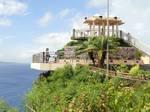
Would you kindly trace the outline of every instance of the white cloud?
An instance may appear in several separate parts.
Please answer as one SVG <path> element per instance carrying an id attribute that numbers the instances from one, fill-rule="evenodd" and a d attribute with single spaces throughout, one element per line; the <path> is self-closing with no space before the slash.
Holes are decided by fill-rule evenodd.
<path id="1" fill-rule="evenodd" d="M 63 9 L 60 13 L 59 12 L 60 18 L 64 18 L 65 17 L 71 12 L 72 12 L 72 10 L 68 8 L 65 8 L 67 9 Z"/>
<path id="2" fill-rule="evenodd" d="M 8 27 L 12 25 L 12 23 L 10 19 L 4 18 L 0 18 L 0 26 L 7 26 Z"/>
<path id="3" fill-rule="evenodd" d="M 13 51 L 8 52 L 2 51 L 3 55 L 2 59 L 5 60 L 11 61 L 24 62 L 28 63 L 31 62 L 32 58 L 32 55 L 36 53 L 38 53 L 44 51 L 45 51 L 46 48 L 49 48 L 51 52 L 52 51 L 56 51 L 64 46 L 70 39 L 70 34 L 68 33 L 46 33 L 48 34 L 44 34 L 34 39 L 32 43 L 32 46 L 23 46 L 18 48 L 14 48 Z M 11 58 L 10 56 L 11 53 Z M 16 55 L 17 54 L 19 55 Z"/>
<path id="4" fill-rule="evenodd" d="M 111 14 L 117 16 L 119 16 L 124 22 L 125 20 L 125 26 L 124 24 L 122 28 L 126 31 L 129 32 L 133 35 L 136 37 L 134 38 L 138 38 L 145 42 L 148 42 L 148 38 L 149 40 L 150 41 L 150 25 L 149 21 L 150 17 L 150 9 L 149 4 L 150 6 L 150 1 L 146 0 L 138 1 L 140 0 L 125 0 L 127 1 L 121 0 L 114 0 L 111 4 Z M 150 43 L 149 41 L 149 45 Z"/>
<path id="5" fill-rule="evenodd" d="M 0 38 L 0 46 L 3 42 L 3 39 Z"/>
<path id="6" fill-rule="evenodd" d="M 27 4 L 20 2 L 16 0 L 0 0 L 0 16 L 10 16 L 18 14 L 22 14 L 26 12 L 27 6 Z"/>
<path id="7" fill-rule="evenodd" d="M 0 53 L 0 59 L 4 59 L 2 58 L 4 57 L 2 53 Z"/>
<path id="8" fill-rule="evenodd" d="M 47 26 L 52 19 L 53 18 L 51 12 L 46 12 L 38 21 L 38 23 L 39 25 L 44 27 Z"/>
<path id="9" fill-rule="evenodd" d="M 87 25 L 83 24 L 85 16 L 86 18 L 87 16 L 86 17 L 87 14 L 80 13 L 76 13 L 71 19 L 70 23 L 71 25 L 71 31 L 73 27 L 73 29 L 83 29 L 89 27 Z"/>
<path id="10" fill-rule="evenodd" d="M 141 0 L 143 1 L 137 0 L 110 0 L 110 12 L 111 16 L 117 16 L 121 18 L 125 23 L 122 27 L 121 27 L 124 31 L 129 32 L 136 38 L 140 39 L 145 42 L 149 44 L 150 44 L 150 25 L 149 21 L 150 17 L 150 1 L 148 0 Z M 98 12 L 104 8 L 106 8 L 107 0 L 88 0 L 87 4 L 86 5 L 91 8 L 97 8 L 98 10 Z M 104 14 L 105 16 L 106 14 L 106 12 L 102 12 L 100 15 Z"/>
<path id="11" fill-rule="evenodd" d="M 3 26 L 7 26 L 7 27 L 12 25 L 12 22 L 10 18 L 9 17 L 9 16 L 18 15 L 24 15 L 26 12 L 27 8 L 27 4 L 22 2 L 20 2 L 16 0 L 0 0 L 0 26 L 5 27 Z"/>
<path id="12" fill-rule="evenodd" d="M 14 45 L 13 49 L 6 48 L 0 47 L 0 60 L 5 60 L 9 62 L 21 62 L 30 63 L 32 59 L 32 55 L 36 53 L 38 53 L 44 51 L 45 51 L 46 48 L 49 48 L 51 52 L 52 51 L 56 51 L 64 46 L 70 39 L 70 34 L 68 33 L 48 33 L 41 35 L 38 37 L 33 39 L 33 41 L 31 41 L 30 45 L 26 44 L 28 45 L 23 45 L 19 47 L 17 47 Z M 3 44 L 3 41 L 0 37 L 0 46 L 2 41 Z M 10 39 L 12 38 L 7 38 Z"/>
<path id="13" fill-rule="evenodd" d="M 87 4 L 85 4 L 89 7 L 94 8 L 98 8 L 98 7 L 106 5 L 107 0 L 88 0 Z"/>
<path id="14" fill-rule="evenodd" d="M 48 33 L 43 35 L 42 35 L 38 37 L 35 39 L 34 40 L 34 44 L 35 42 L 38 46 L 42 46 L 46 48 L 47 47 L 48 47 L 52 50 L 54 50 L 54 51 L 59 49 L 63 47 L 70 39 L 70 37 L 71 37 L 69 33 Z"/>

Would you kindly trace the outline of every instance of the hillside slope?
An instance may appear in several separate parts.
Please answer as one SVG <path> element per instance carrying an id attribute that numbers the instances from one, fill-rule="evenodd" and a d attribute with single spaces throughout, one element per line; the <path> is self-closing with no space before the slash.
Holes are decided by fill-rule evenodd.
<path id="1" fill-rule="evenodd" d="M 72 68 L 69 64 L 63 68 L 59 69 L 58 69 L 53 73 L 49 74 L 51 73 L 41 75 L 39 79 L 35 82 L 31 91 L 27 94 L 26 103 L 30 108 L 27 108 L 27 112 L 32 112 L 31 109 L 37 112 L 128 112 L 132 111 L 137 112 L 141 111 L 146 112 L 150 111 L 150 84 L 149 82 L 145 83 L 134 82 L 125 80 L 121 80 L 117 78 L 107 80 L 104 73 L 100 71 L 98 72 L 94 72 L 90 71 L 88 66 L 83 66 L 85 67 L 77 66 L 76 68 Z"/>

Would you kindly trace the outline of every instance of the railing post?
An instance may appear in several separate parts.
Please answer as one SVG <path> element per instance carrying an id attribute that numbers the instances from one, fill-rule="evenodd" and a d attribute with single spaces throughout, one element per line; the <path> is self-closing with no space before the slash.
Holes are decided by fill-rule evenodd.
<path id="1" fill-rule="evenodd" d="M 73 38 L 75 38 L 75 29 L 73 29 Z"/>
<path id="2" fill-rule="evenodd" d="M 122 38 L 123 37 L 122 32 L 122 30 L 120 30 L 120 38 Z"/>
<path id="3" fill-rule="evenodd" d="M 45 52 L 42 52 L 42 60 L 44 64 L 45 62 Z"/>

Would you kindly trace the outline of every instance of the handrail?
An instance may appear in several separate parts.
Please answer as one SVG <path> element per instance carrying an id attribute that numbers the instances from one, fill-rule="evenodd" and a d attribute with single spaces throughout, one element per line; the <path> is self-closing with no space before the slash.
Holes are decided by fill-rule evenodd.
<path id="1" fill-rule="evenodd" d="M 121 38 L 133 46 L 140 50 L 146 54 L 150 56 L 150 47 L 149 47 L 145 44 L 137 39 L 133 37 L 128 33 L 126 33 L 122 31 L 120 31 L 120 38 Z"/>
<path id="2" fill-rule="evenodd" d="M 105 28 L 105 31 L 102 31 L 102 28 L 101 30 L 97 29 L 90 29 L 92 30 L 86 29 L 81 29 L 79 30 L 73 29 L 73 34 L 72 38 L 75 39 L 82 39 L 83 38 L 88 39 L 90 37 L 95 36 L 106 35 L 103 33 L 107 30 Z M 116 35 L 117 35 L 117 34 L 116 30 L 114 30 L 110 29 L 110 33 L 112 33 L 112 35 Z M 115 34 L 113 34 L 113 33 L 114 33 Z"/>
<path id="3" fill-rule="evenodd" d="M 150 56 L 150 47 L 149 47 L 142 42 L 130 35 L 130 33 L 126 33 L 122 31 L 120 31 L 117 33 L 115 29 L 114 31 L 114 35 L 118 35 L 117 37 L 121 38 L 133 46 L 140 50 L 146 54 Z M 72 40 L 73 39 L 83 39 L 81 38 L 88 39 L 88 38 L 93 36 L 97 36 L 101 35 L 102 31 L 98 30 L 100 29 L 96 29 L 92 30 L 94 29 L 89 30 L 85 29 L 78 30 L 74 29 L 73 32 Z M 110 29 L 110 33 L 112 33 L 112 29 Z"/>
<path id="4" fill-rule="evenodd" d="M 51 58 L 55 59 L 57 56 L 58 55 L 54 52 L 41 52 L 39 53 L 33 54 L 32 61 L 32 63 L 49 63 L 50 62 L 50 58 L 53 59 Z"/>
<path id="5" fill-rule="evenodd" d="M 118 76 L 119 78 L 124 79 L 136 81 L 140 81 L 145 82 L 150 80 L 146 77 L 142 76 L 143 77 L 138 77 L 132 76 L 128 73 L 121 73 L 118 75 L 116 74 L 119 74 L 115 71 L 109 70 L 109 75 L 105 75 L 109 77 L 114 77 Z M 106 69 L 104 69 L 97 67 L 90 66 L 90 69 L 93 71 L 102 70 L 100 71 L 106 72 Z"/>

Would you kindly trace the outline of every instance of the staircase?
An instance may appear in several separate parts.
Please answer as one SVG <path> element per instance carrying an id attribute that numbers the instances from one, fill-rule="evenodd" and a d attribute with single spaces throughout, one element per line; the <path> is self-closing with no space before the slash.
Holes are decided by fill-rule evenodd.
<path id="1" fill-rule="evenodd" d="M 122 31 L 119 32 L 120 34 L 119 33 L 120 37 L 118 38 L 121 38 L 127 42 L 128 43 L 135 47 L 141 51 L 149 56 L 150 56 L 150 47 L 148 47 L 148 46 L 137 39 L 133 37 L 128 33 L 126 33 Z"/>

